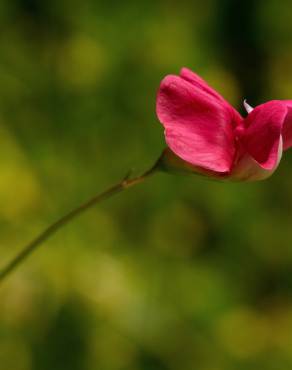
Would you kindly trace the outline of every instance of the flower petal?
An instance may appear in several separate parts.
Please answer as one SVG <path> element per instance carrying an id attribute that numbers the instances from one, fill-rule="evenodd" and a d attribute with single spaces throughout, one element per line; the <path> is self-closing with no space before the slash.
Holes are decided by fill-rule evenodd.
<path id="1" fill-rule="evenodd" d="M 292 100 L 284 100 L 286 101 L 281 101 L 286 105 L 287 109 L 287 114 L 284 122 L 282 131 L 283 141 L 283 149 L 286 150 L 292 146 Z"/>
<path id="2" fill-rule="evenodd" d="M 180 77 L 191 83 L 197 88 L 204 91 L 217 99 L 221 101 L 225 99 L 224 98 L 212 88 L 198 75 L 189 69 L 187 68 L 182 68 L 180 72 Z"/>
<path id="3" fill-rule="evenodd" d="M 220 94 L 211 87 L 198 75 L 194 72 L 189 69 L 185 67 L 181 69 L 180 73 L 180 77 L 193 84 L 196 88 L 201 90 L 209 94 L 210 94 L 211 97 L 215 98 L 221 102 L 226 108 L 230 110 L 235 117 L 235 120 L 241 120 L 242 118 L 238 111 L 235 110 Z"/>
<path id="4" fill-rule="evenodd" d="M 234 167 L 229 177 L 229 181 L 256 181 L 265 179 L 271 176 L 279 165 L 282 156 L 283 148 L 283 141 L 281 135 L 280 138 L 277 156 L 277 161 L 275 166 L 270 170 L 265 169 L 261 166 L 255 160 L 249 153 L 245 153 L 239 160 Z"/>
<path id="5" fill-rule="evenodd" d="M 198 88 L 194 88 L 194 84 L 182 77 L 169 75 L 162 81 L 157 99 L 157 114 L 159 119 L 165 128 L 165 132 L 166 142 L 173 152 L 181 158 L 191 164 L 222 173 L 229 171 L 232 165 L 235 151 L 233 128 L 234 122 L 234 117 L 232 111 L 227 108 L 219 99 L 211 94 L 198 84 Z"/>
<path id="6" fill-rule="evenodd" d="M 258 163 L 261 167 L 267 170 L 272 170 L 278 165 L 278 155 L 281 137 L 281 133 L 283 125 L 287 112 L 286 106 L 280 101 L 270 101 L 270 102 L 257 106 L 247 117 L 244 121 L 245 128 L 241 135 L 240 140 L 246 150 Z"/>
<path id="7" fill-rule="evenodd" d="M 213 179 L 220 180 L 229 179 L 229 173 L 222 173 L 210 170 L 197 166 L 195 166 L 185 161 L 179 157 L 168 147 L 163 151 L 163 152 L 159 160 L 159 168 L 160 170 L 172 173 L 189 174 L 193 174 L 202 176 L 207 177 Z"/>

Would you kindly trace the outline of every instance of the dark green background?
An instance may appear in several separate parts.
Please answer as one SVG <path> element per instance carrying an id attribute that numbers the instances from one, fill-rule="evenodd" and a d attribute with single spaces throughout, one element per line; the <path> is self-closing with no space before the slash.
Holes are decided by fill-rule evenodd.
<path id="1" fill-rule="evenodd" d="M 287 152 L 274 176 L 264 182 L 232 184 L 207 181 L 195 176 L 186 177 L 158 175 L 144 184 L 98 206 L 62 230 L 7 280 L 0 290 L 0 370 L 286 370 L 292 367 L 292 154 Z M 252 106 L 268 100 L 292 98 L 292 15 L 290 2 L 276 0 L 239 2 L 232 0 L 176 1 L 2 0 L 0 4 L 0 261 L 3 265 L 27 242 L 53 220 L 90 196 L 122 178 L 131 167 L 138 173 L 148 168 L 160 154 L 164 146 L 163 131 L 155 116 L 155 98 L 160 81 L 167 73 L 178 73 L 182 65 L 191 68 L 203 77 L 241 111 L 244 97 Z"/>

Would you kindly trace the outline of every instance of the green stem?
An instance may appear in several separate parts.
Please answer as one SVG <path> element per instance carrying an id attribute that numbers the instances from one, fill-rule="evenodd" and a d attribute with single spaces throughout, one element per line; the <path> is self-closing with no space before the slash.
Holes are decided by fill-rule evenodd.
<path id="1" fill-rule="evenodd" d="M 0 284 L 22 263 L 39 247 L 48 239 L 65 225 L 88 209 L 92 207 L 98 203 L 104 200 L 133 186 L 142 182 L 151 175 L 155 173 L 157 169 L 156 163 L 151 169 L 147 171 L 142 175 L 131 179 L 127 176 L 120 182 L 104 191 L 104 192 L 98 194 L 91 198 L 87 201 L 71 211 L 53 223 L 49 226 L 34 239 L 29 243 L 5 266 L 0 270 Z"/>

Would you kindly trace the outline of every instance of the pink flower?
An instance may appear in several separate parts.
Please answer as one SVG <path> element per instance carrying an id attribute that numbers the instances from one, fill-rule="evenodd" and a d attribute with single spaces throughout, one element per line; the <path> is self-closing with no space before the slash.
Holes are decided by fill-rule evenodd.
<path id="1" fill-rule="evenodd" d="M 243 118 L 225 99 L 196 74 L 188 69 L 183 68 L 179 76 L 171 75 L 166 76 L 161 83 L 157 99 L 157 115 L 165 130 L 165 137 L 168 148 L 165 152 L 162 160 L 164 165 L 171 169 L 186 170 L 217 178 L 236 180 L 259 180 L 269 177 L 276 169 L 280 161 L 283 151 L 292 146 L 292 100 L 279 101 L 275 100 L 262 104 L 253 109 L 244 101 L 244 105 L 248 113 L 247 117 Z"/>

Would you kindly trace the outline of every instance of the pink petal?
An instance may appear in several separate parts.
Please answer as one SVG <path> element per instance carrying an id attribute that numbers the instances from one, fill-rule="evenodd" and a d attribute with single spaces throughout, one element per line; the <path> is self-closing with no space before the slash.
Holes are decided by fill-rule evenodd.
<path id="1" fill-rule="evenodd" d="M 246 152 L 239 160 L 234 167 L 229 177 L 229 180 L 234 181 L 257 181 L 265 179 L 269 177 L 273 174 L 281 160 L 283 148 L 282 138 L 280 135 L 280 140 L 278 150 L 277 162 L 275 166 L 270 170 L 265 169 L 256 162 L 254 158 L 250 154 Z"/>
<path id="2" fill-rule="evenodd" d="M 286 106 L 288 110 L 287 113 L 284 123 L 282 131 L 283 141 L 283 149 L 285 150 L 291 147 L 292 145 L 292 100 L 284 100 L 286 101 L 282 101 Z"/>
<path id="3" fill-rule="evenodd" d="M 240 138 L 240 140 L 246 150 L 258 163 L 261 167 L 267 170 L 272 170 L 278 165 L 278 159 L 279 147 L 281 143 L 281 133 L 283 125 L 287 112 L 286 105 L 279 101 L 270 101 L 270 102 L 257 106 L 247 117 L 244 122 L 245 129 Z"/>
<path id="4" fill-rule="evenodd" d="M 182 68 L 180 72 L 180 77 L 193 84 L 196 88 L 201 90 L 211 95 L 211 97 L 218 99 L 226 108 L 230 110 L 235 117 L 235 120 L 241 120 L 242 118 L 240 114 L 223 98 L 220 94 L 211 87 L 198 75 L 194 72 L 187 68 Z"/>
<path id="5" fill-rule="evenodd" d="M 215 96 L 208 91 L 198 83 L 196 87 L 188 79 L 170 75 L 165 77 L 161 84 L 157 99 L 157 114 L 159 119 L 165 128 L 165 135 L 167 144 L 174 153 L 182 159 L 193 165 L 198 166 L 221 173 L 228 172 L 232 166 L 235 150 L 233 129 L 234 121 L 233 112 L 229 109 Z"/>
<path id="6" fill-rule="evenodd" d="M 204 91 L 214 97 L 221 101 L 224 100 L 216 91 L 212 88 L 198 75 L 189 69 L 187 68 L 182 68 L 180 72 L 180 77 L 191 83 L 197 88 Z"/>

